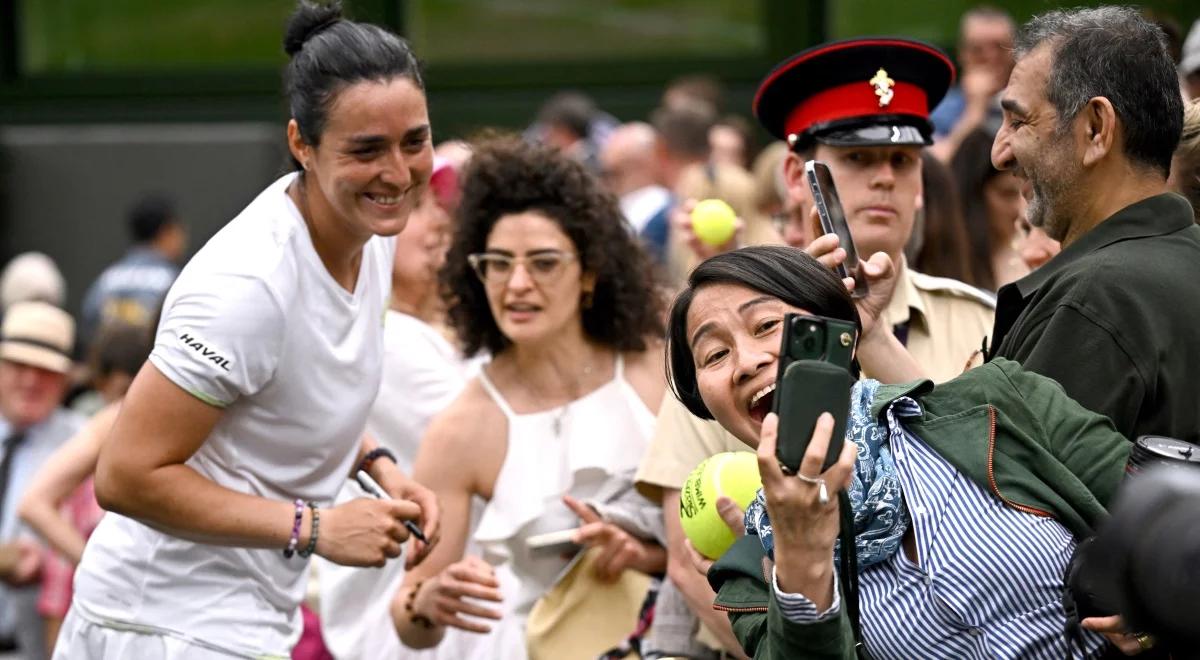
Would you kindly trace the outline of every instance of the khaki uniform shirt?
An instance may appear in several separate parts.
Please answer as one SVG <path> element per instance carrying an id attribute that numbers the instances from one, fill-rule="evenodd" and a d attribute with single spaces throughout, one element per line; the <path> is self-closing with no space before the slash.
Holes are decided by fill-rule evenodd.
<path id="1" fill-rule="evenodd" d="M 906 323 L 908 328 L 907 348 L 929 378 L 938 383 L 952 379 L 965 371 L 969 362 L 982 363 L 981 349 L 984 339 L 991 333 L 996 302 L 992 295 L 956 280 L 921 274 L 902 265 L 895 291 L 882 320 L 890 326 Z"/>

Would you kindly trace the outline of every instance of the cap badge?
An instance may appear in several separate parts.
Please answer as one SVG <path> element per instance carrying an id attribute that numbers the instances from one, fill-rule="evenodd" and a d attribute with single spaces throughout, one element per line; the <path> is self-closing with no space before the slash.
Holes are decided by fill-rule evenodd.
<path id="1" fill-rule="evenodd" d="M 874 92 L 879 98 L 879 106 L 884 107 L 888 106 L 893 98 L 894 94 L 893 88 L 896 82 L 889 77 L 885 69 L 879 68 L 874 77 L 868 81 L 874 88 Z"/>

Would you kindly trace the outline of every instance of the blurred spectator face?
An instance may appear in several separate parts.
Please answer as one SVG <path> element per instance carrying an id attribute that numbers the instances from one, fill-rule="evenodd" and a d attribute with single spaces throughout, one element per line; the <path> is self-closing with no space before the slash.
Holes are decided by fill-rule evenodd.
<path id="1" fill-rule="evenodd" d="M 439 204 L 431 188 L 427 188 L 419 206 L 411 213 L 407 225 L 398 237 L 393 268 L 393 286 L 405 288 L 419 299 L 436 291 L 437 273 L 444 261 L 450 238 L 451 220 L 449 213 Z"/>
<path id="2" fill-rule="evenodd" d="M 1070 198 L 1082 168 L 1071 132 L 1058 130 L 1058 116 L 1046 93 L 1052 60 L 1051 49 L 1047 44 L 1036 48 L 1021 60 L 1014 69 L 1004 96 L 1004 122 L 996 136 L 992 151 L 992 163 L 999 170 L 1010 170 L 1019 178 L 1028 182 L 1030 188 L 1028 218 L 1031 225 L 1044 229 L 1051 238 L 1061 240 L 1070 224 L 1066 215 L 1072 207 Z"/>
<path id="3" fill-rule="evenodd" d="M 59 406 L 66 392 L 67 376 L 58 372 L 9 360 L 0 360 L 0 410 L 11 425 L 17 428 L 26 428 L 45 420 Z"/>
<path id="4" fill-rule="evenodd" d="M 655 184 L 660 177 L 657 168 L 656 149 L 657 139 L 653 128 L 647 124 L 636 122 L 622 125 L 615 129 L 600 153 L 601 176 L 607 188 L 615 195 L 619 197 Z"/>
<path id="5" fill-rule="evenodd" d="M 177 263 L 182 262 L 187 249 L 188 237 L 186 229 L 181 221 L 173 221 L 163 228 L 161 235 L 156 241 L 156 245 L 163 254 L 170 260 Z"/>
<path id="6" fill-rule="evenodd" d="M 725 164 L 745 168 L 747 146 L 743 137 L 737 130 L 730 126 L 722 124 L 716 124 L 709 131 L 709 141 L 711 149 L 710 159 L 716 163 Z"/>
<path id="7" fill-rule="evenodd" d="M 584 293 L 594 287 L 593 276 L 582 271 L 576 247 L 557 222 L 537 210 L 500 216 L 487 238 L 485 253 L 489 259 L 495 259 L 482 268 L 480 273 L 493 317 L 502 333 L 515 344 L 542 341 L 568 330 L 573 325 L 581 328 L 581 303 Z"/>
<path id="8" fill-rule="evenodd" d="M 964 21 L 959 46 L 959 58 L 961 67 L 964 72 L 978 70 L 991 70 L 1003 79 L 1006 79 L 1013 66 L 1013 46 L 1015 37 L 1012 24 L 1002 18 L 986 16 L 973 16 Z"/>
<path id="9" fill-rule="evenodd" d="M 812 157 L 824 162 L 829 166 L 860 257 L 865 259 L 879 250 L 894 257 L 901 254 L 911 234 L 921 188 L 921 147 L 915 146 L 837 147 L 818 143 Z M 786 173 L 793 198 L 804 210 L 812 204 L 801 201 L 808 198 L 808 186 L 803 169 L 804 157 L 790 156 Z M 790 244 L 803 238 L 803 232 L 785 227 L 784 239 Z"/>
<path id="10" fill-rule="evenodd" d="M 983 196 L 990 226 L 998 228 L 1006 232 L 1013 222 L 1026 217 L 1027 203 L 1022 194 L 1022 182 L 1010 173 L 1002 172 L 987 180 L 983 188 Z"/>
<path id="11" fill-rule="evenodd" d="M 1017 229 L 1016 246 L 1021 259 L 1031 271 L 1036 269 L 1047 262 L 1061 251 L 1061 243 L 1051 238 L 1041 229 L 1030 225 L 1024 218 L 1019 218 L 1016 222 Z"/>

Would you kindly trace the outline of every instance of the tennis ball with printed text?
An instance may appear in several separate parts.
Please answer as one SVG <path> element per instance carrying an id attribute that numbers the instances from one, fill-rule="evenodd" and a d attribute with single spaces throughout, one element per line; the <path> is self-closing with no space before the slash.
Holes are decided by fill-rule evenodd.
<path id="1" fill-rule="evenodd" d="M 719 558 L 737 539 L 720 515 L 715 504 L 720 496 L 730 497 L 743 510 L 752 502 L 761 486 L 756 454 L 748 451 L 720 453 L 705 459 L 694 469 L 685 482 L 680 495 L 680 519 L 684 533 L 698 552 L 711 559 Z"/>
<path id="2" fill-rule="evenodd" d="M 736 214 L 727 203 L 719 199 L 706 199 L 697 203 L 691 213 L 692 229 L 696 236 L 702 241 L 714 247 L 725 245 L 734 235 Z"/>

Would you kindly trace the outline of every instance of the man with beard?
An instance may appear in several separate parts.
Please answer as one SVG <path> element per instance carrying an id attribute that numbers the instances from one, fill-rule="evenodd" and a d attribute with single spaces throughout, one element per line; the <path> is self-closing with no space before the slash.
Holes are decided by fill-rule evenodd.
<path id="1" fill-rule="evenodd" d="M 1025 182 L 1030 222 L 1064 245 L 1061 253 L 1034 273 L 1000 290 L 991 355 L 1020 361 L 1026 368 L 1057 380 L 1080 404 L 1107 415 L 1130 440 L 1144 434 L 1167 435 L 1195 442 L 1200 440 L 1200 399 L 1192 370 L 1200 361 L 1200 333 L 1196 331 L 1195 310 L 1200 308 L 1200 233 L 1186 199 L 1166 191 L 1171 158 L 1181 132 L 1182 104 L 1176 76 L 1161 30 L 1131 8 L 1104 8 L 1048 12 L 1029 21 L 1016 43 L 1018 60 L 1002 99 L 1005 122 L 993 145 L 992 161 L 1000 169 L 1010 169 Z"/>

